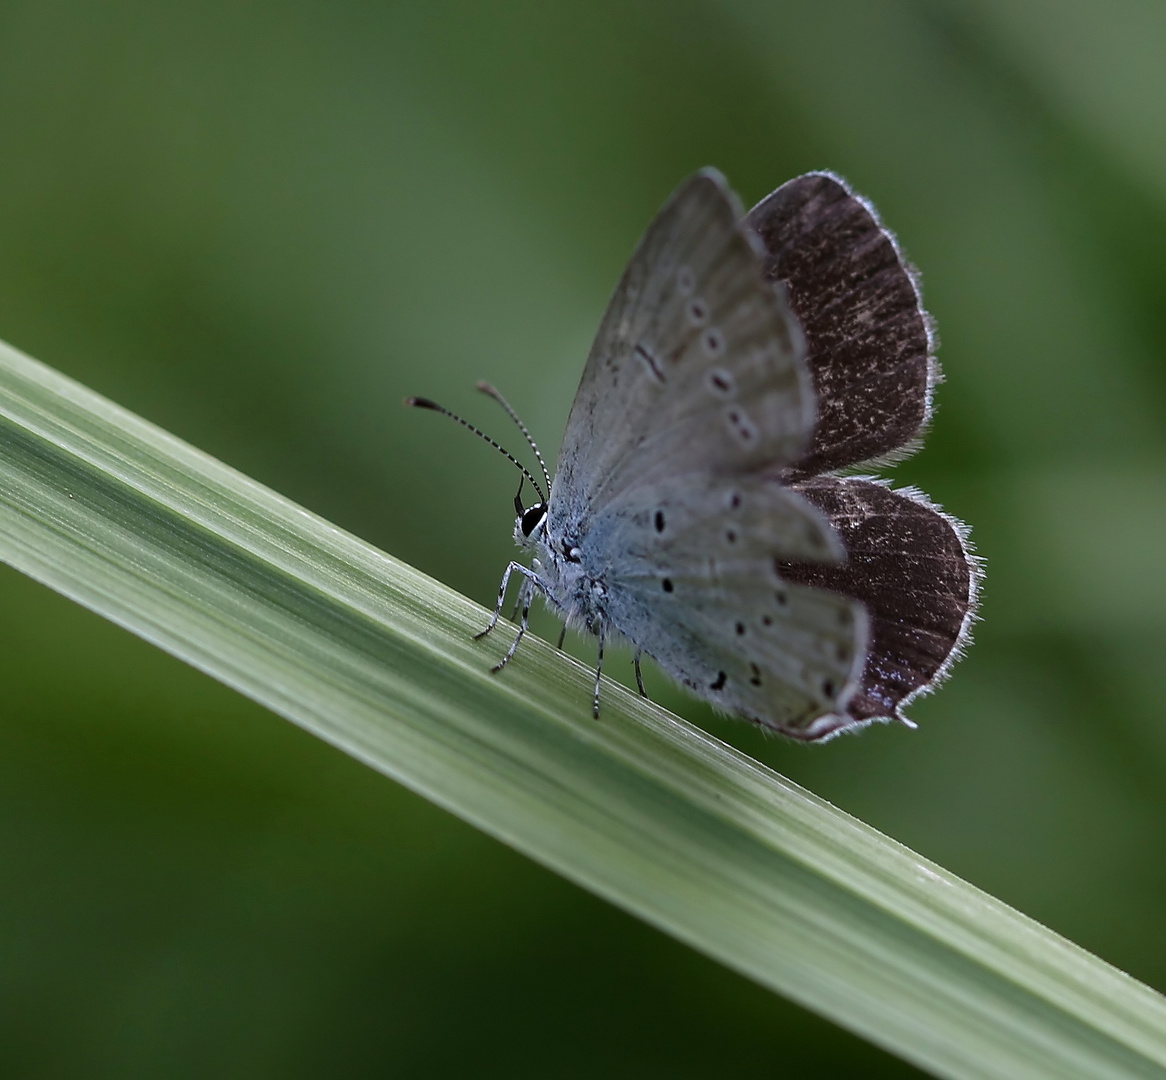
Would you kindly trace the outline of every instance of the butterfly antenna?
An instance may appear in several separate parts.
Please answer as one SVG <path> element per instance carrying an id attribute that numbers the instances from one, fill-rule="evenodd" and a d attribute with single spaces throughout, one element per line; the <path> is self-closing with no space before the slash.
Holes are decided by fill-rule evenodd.
<path id="1" fill-rule="evenodd" d="M 549 491 L 552 485 L 551 478 L 544 460 L 536 443 L 525 425 L 513 408 L 496 388 L 486 382 L 477 382 L 477 389 L 495 400 L 506 412 L 520 430 L 537 458 Z"/>
<path id="2" fill-rule="evenodd" d="M 405 400 L 405 404 L 409 406 L 432 410 L 446 416 L 462 425 L 492 446 L 501 453 L 517 467 L 538 493 L 542 502 L 546 503 L 546 497 L 536 479 L 524 465 L 508 451 L 478 428 L 458 415 L 429 399 L 420 397 L 410 397 Z M 543 470 L 545 475 L 546 471 L 544 465 Z"/>

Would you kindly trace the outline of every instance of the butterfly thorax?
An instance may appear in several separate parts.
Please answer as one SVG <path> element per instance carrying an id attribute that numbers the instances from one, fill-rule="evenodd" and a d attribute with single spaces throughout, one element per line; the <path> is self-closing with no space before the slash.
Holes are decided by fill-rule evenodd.
<path id="1" fill-rule="evenodd" d="M 602 567 L 597 566 L 589 555 L 585 539 L 557 522 L 540 506 L 541 514 L 536 516 L 530 509 L 516 519 L 514 538 L 519 547 L 533 554 L 531 566 L 538 586 L 548 604 L 555 609 L 570 623 L 595 634 L 599 633 L 600 627 L 609 623 L 608 604 L 609 590 Z"/>

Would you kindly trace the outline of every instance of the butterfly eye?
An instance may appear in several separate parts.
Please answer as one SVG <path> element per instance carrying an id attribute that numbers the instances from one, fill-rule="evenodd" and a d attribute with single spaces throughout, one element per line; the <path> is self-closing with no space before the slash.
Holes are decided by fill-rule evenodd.
<path id="1" fill-rule="evenodd" d="M 533 506 L 524 512 L 521 519 L 521 530 L 524 537 L 529 537 L 542 522 L 546 515 L 546 509 L 545 504 L 540 503 Z"/>

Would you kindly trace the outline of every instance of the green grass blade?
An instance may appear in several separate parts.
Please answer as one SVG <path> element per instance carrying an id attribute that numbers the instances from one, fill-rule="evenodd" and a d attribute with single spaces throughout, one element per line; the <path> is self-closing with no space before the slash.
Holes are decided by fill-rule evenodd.
<path id="1" fill-rule="evenodd" d="M 471 633 L 483 626 L 483 609 L 35 361 L 0 344 L 0 558 L 200 668 L 554 869 L 723 962 L 939 1075 L 958 1077 L 1166 1077 L 1166 998 L 674 716 L 609 684 L 601 722 L 590 719 L 590 672 L 533 639 L 503 679 L 488 675 L 499 644 L 473 643 Z"/>

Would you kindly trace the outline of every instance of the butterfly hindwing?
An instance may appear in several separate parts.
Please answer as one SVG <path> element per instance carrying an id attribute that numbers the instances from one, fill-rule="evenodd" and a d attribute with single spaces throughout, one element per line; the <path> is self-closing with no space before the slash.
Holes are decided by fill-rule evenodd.
<path id="1" fill-rule="evenodd" d="M 777 559 L 832 562 L 845 559 L 845 550 L 825 514 L 799 493 L 759 473 L 728 477 L 711 473 L 693 473 L 663 478 L 625 490 L 593 516 L 588 538 L 597 550 L 613 553 L 608 571 L 613 580 L 673 570 L 693 574 L 703 573 L 710 567 Z"/>
<path id="2" fill-rule="evenodd" d="M 783 564 L 780 571 L 788 580 L 829 590 L 862 602 L 870 617 L 870 641 L 860 687 L 845 709 L 852 722 L 902 718 L 901 709 L 913 698 L 937 686 L 966 646 L 975 614 L 981 570 L 967 540 L 967 530 L 913 489 L 892 490 L 884 483 L 868 479 L 820 477 L 794 485 L 795 489 L 828 517 L 847 550 L 847 560 L 833 564 L 794 562 Z"/>
<path id="3" fill-rule="evenodd" d="M 719 174 L 706 169 L 676 191 L 643 237 L 614 295 L 592 349 L 567 424 L 552 496 L 570 520 L 582 520 L 625 487 L 661 476 L 704 470 L 739 472 L 790 461 L 807 445 L 814 418 L 813 392 L 802 355 L 801 336 L 780 291 L 764 279 L 759 240 L 740 221 L 741 208 Z"/>
<path id="4" fill-rule="evenodd" d="M 654 658 L 663 670 L 719 709 L 749 719 L 769 729 L 802 739 L 815 739 L 852 722 L 845 710 L 857 687 L 862 668 L 867 632 L 866 614 L 861 604 L 826 590 L 781 582 L 772 575 L 772 566 L 732 569 L 713 579 L 680 577 L 674 583 L 675 592 L 662 601 L 644 591 L 631 593 L 646 614 L 649 598 L 652 612 L 639 629 L 634 609 L 625 614 L 637 631 L 637 646 Z"/>
<path id="5" fill-rule="evenodd" d="M 675 478 L 627 491 L 594 520 L 595 535 L 601 549 L 621 552 L 606 576 L 611 621 L 670 674 L 722 710 L 744 715 L 769 728 L 800 738 L 821 738 L 824 714 L 843 715 L 861 675 L 866 644 L 866 615 L 861 603 L 840 594 L 789 582 L 778 572 L 785 559 L 838 561 L 845 554 L 825 515 L 799 494 L 758 474 L 726 479 L 709 475 Z"/>
<path id="6" fill-rule="evenodd" d="M 791 307 L 805 332 L 807 359 L 819 404 L 812 444 L 784 473 L 793 479 L 867 463 L 890 462 L 908 454 L 919 440 L 930 416 L 932 389 L 940 377 L 930 319 L 922 307 L 917 276 L 870 204 L 853 193 L 841 179 L 828 173 L 810 173 L 788 181 L 750 211 L 746 221 L 766 245 L 766 276 L 785 285 Z"/>

